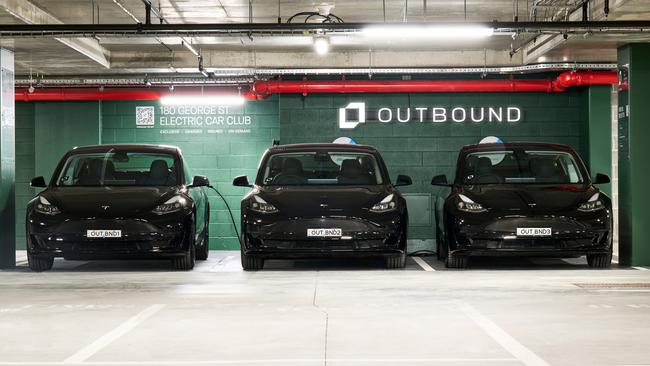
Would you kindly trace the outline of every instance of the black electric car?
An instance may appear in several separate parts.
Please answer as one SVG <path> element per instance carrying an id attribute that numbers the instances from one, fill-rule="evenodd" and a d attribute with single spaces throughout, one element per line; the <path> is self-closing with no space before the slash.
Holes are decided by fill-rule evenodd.
<path id="1" fill-rule="evenodd" d="M 384 257 L 387 268 L 399 268 L 404 266 L 405 260 L 408 215 L 405 200 L 395 187 L 412 184 L 410 177 L 399 175 L 395 184 L 391 183 L 386 167 L 378 151 L 372 147 L 360 145 L 322 144 L 300 144 L 274 147 L 266 151 L 262 158 L 254 185 L 249 184 L 247 177 L 241 176 L 234 179 L 233 185 L 253 188 L 241 201 L 241 224 L 242 240 L 241 251 L 242 265 L 245 270 L 257 270 L 263 268 L 265 258 L 310 258 L 328 256 L 373 256 Z"/>
<path id="2" fill-rule="evenodd" d="M 28 203 L 26 218 L 28 265 L 34 272 L 52 269 L 54 256 L 68 259 L 93 259 L 170 258 L 177 270 L 191 270 L 196 259 L 207 259 L 209 244 L 209 203 L 205 190 L 209 183 L 205 176 L 192 177 L 178 147 L 147 145 L 98 145 L 76 148 L 68 152 L 58 165 L 48 186 L 43 177 L 33 178 L 31 186 L 46 188 Z"/>
<path id="3" fill-rule="evenodd" d="M 584 163 L 572 148 L 564 145 L 533 143 L 506 143 L 502 144 L 483 144 L 467 146 L 460 151 L 454 184 L 448 184 L 445 175 L 434 176 L 432 185 L 448 187 L 440 191 L 436 206 L 436 234 L 439 259 L 445 260 L 447 267 L 458 268 L 467 267 L 468 256 L 490 256 L 513 255 L 559 257 L 576 257 L 586 255 L 590 267 L 609 267 L 612 257 L 612 215 L 610 198 L 593 185 L 610 183 L 608 175 L 597 174 L 592 182 Z"/>

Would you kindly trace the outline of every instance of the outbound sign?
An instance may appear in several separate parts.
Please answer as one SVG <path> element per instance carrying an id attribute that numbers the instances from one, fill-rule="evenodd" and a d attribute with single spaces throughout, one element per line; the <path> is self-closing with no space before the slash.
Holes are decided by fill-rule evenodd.
<path id="1" fill-rule="evenodd" d="M 411 122 L 428 123 L 464 123 L 468 122 L 475 123 L 515 123 L 523 121 L 523 113 L 521 108 L 515 106 L 469 107 L 381 107 L 369 112 L 364 102 L 352 102 L 345 107 L 339 109 L 339 129 L 354 129 L 372 119 L 381 123 L 407 123 Z"/>

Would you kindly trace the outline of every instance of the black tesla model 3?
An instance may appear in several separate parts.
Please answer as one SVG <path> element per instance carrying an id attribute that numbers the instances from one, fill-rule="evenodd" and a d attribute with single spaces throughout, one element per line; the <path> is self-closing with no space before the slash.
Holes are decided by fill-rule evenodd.
<path id="1" fill-rule="evenodd" d="M 333 144 L 303 144 L 278 146 L 270 149 L 263 155 L 254 185 L 250 185 L 246 176 L 235 177 L 233 185 L 253 188 L 242 200 L 241 206 L 242 240 L 241 251 L 242 265 L 245 270 L 262 269 L 266 258 L 310 258 L 328 256 L 373 256 L 384 257 L 387 268 L 399 268 L 404 266 L 405 260 L 408 215 L 405 200 L 395 187 L 412 184 L 408 176 L 398 176 L 396 183 L 392 184 L 383 160 L 377 150 L 369 146 Z"/>
<path id="2" fill-rule="evenodd" d="M 436 206 L 436 231 L 439 259 L 445 260 L 447 267 L 458 268 L 467 267 L 468 256 L 490 256 L 513 255 L 559 257 L 576 257 L 586 255 L 590 267 L 609 267 L 612 257 L 612 215 L 610 198 L 593 185 L 610 183 L 608 175 L 598 174 L 592 180 L 584 163 L 572 148 L 562 145 L 534 143 L 506 143 L 502 144 L 483 144 L 467 146 L 460 151 L 454 184 L 448 184 L 445 175 L 434 176 L 432 185 L 449 187 L 441 190 Z"/>
<path id="3" fill-rule="evenodd" d="M 54 257 L 75 259 L 171 258 L 176 269 L 189 270 L 193 268 L 195 259 L 207 259 L 209 244 L 209 205 L 205 188 L 210 184 L 205 176 L 191 176 L 178 147 L 146 145 L 98 145 L 72 149 L 64 156 L 56 168 L 48 186 L 42 176 L 32 179 L 32 186 L 46 188 L 28 203 L 26 220 L 28 262 L 33 271 L 51 270 Z"/>

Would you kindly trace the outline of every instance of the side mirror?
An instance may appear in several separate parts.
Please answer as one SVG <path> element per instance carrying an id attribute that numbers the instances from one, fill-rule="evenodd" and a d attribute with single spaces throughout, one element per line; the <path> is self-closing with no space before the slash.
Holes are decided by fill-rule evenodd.
<path id="1" fill-rule="evenodd" d="M 446 175 L 437 175 L 432 178 L 431 185 L 438 186 L 447 186 L 445 187 L 451 186 L 448 182 Z"/>
<path id="2" fill-rule="evenodd" d="M 409 176 L 403 175 L 398 175 L 396 180 L 395 187 L 401 186 L 405 186 L 412 185 L 412 180 Z"/>
<path id="3" fill-rule="evenodd" d="M 43 188 L 47 187 L 44 177 L 40 176 L 38 177 L 36 177 L 31 180 L 30 186 L 34 188 Z"/>
<path id="4" fill-rule="evenodd" d="M 233 186 L 242 187 L 252 187 L 252 186 L 249 182 L 247 176 L 239 176 L 233 179 Z"/>
<path id="5" fill-rule="evenodd" d="M 204 176 L 196 175 L 198 176 L 194 176 L 193 181 L 191 185 L 191 187 L 206 187 L 210 185 L 209 179 L 205 176 Z"/>
<path id="6" fill-rule="evenodd" d="M 593 184 L 606 184 L 611 183 L 611 180 L 609 176 L 605 174 L 599 173 L 597 173 L 593 182 Z"/>

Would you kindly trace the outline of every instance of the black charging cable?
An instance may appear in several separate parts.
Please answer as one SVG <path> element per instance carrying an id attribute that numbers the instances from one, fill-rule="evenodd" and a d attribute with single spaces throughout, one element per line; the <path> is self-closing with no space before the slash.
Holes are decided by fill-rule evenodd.
<path id="1" fill-rule="evenodd" d="M 215 191 L 224 203 L 227 209 L 235 232 L 240 245 L 242 245 L 242 240 L 238 229 L 231 209 L 227 201 L 223 195 L 213 186 L 208 184 L 208 188 L 210 188 Z"/>

